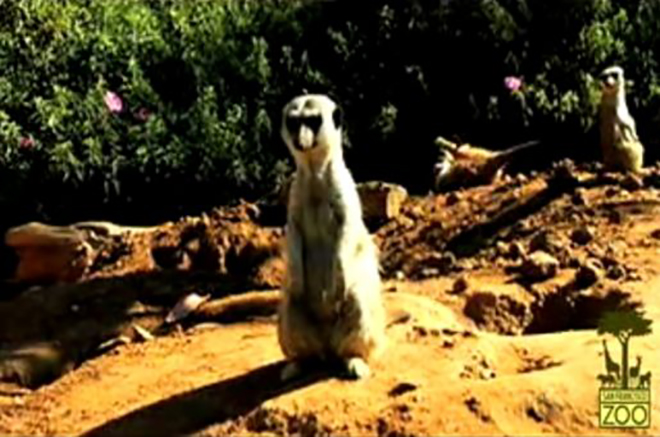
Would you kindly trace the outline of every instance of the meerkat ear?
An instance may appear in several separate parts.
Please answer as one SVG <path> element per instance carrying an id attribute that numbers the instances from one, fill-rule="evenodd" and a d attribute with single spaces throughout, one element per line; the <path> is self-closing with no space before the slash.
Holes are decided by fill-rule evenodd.
<path id="1" fill-rule="evenodd" d="M 334 124 L 336 128 L 341 128 L 343 124 L 343 112 L 341 108 L 337 106 L 334 110 L 332 115 Z"/>

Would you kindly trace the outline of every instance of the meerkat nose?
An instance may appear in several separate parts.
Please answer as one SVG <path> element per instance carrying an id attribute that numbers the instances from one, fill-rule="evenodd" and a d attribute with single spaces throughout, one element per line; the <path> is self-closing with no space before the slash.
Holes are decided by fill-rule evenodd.
<path id="1" fill-rule="evenodd" d="M 314 144 L 314 140 L 315 136 L 311 129 L 307 128 L 306 126 L 302 126 L 299 132 L 298 138 L 298 142 L 302 149 L 306 149 L 311 148 Z"/>

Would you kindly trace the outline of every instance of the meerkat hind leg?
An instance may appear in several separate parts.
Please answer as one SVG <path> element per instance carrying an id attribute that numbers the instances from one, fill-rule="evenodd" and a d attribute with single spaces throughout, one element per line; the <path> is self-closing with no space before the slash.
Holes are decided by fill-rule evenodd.
<path id="1" fill-rule="evenodd" d="M 281 373 L 281 378 L 283 381 L 291 379 L 301 374 L 305 367 L 308 367 L 308 363 L 316 361 L 323 358 L 325 354 L 325 348 L 320 338 L 320 334 L 313 322 L 307 315 L 305 310 L 299 305 L 290 301 L 284 303 L 280 309 L 278 325 L 278 334 L 280 345 L 288 361 Z"/>
<path id="2" fill-rule="evenodd" d="M 368 377 L 371 373 L 369 363 L 372 358 L 377 358 L 382 352 L 385 340 L 384 333 L 384 326 L 381 326 L 380 311 L 371 312 L 375 309 L 364 308 L 368 316 L 361 310 L 355 310 L 348 313 L 340 325 L 335 327 L 333 338 L 333 347 L 335 352 L 340 359 L 343 372 L 351 379 L 360 379 Z"/>
<path id="3" fill-rule="evenodd" d="M 282 369 L 280 375 L 281 381 L 285 382 L 299 377 L 306 373 L 313 374 L 319 371 L 327 371 L 328 359 L 323 356 L 309 356 L 311 357 L 294 359 L 289 360 Z"/>

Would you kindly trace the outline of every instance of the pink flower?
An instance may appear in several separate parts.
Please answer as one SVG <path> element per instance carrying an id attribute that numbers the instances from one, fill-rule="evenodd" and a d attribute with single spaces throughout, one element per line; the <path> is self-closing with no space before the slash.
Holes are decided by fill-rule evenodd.
<path id="1" fill-rule="evenodd" d="M 19 146 L 22 149 L 29 149 L 33 148 L 35 144 L 33 139 L 30 137 L 24 137 L 20 139 Z"/>
<path id="2" fill-rule="evenodd" d="M 136 114 L 135 112 L 135 118 L 140 121 L 146 122 L 149 118 L 151 116 L 151 112 L 148 109 L 144 108 L 140 108 Z"/>
<path id="3" fill-rule="evenodd" d="M 118 113 L 122 111 L 123 107 L 123 103 L 120 97 L 115 93 L 111 91 L 107 91 L 104 97 L 104 101 L 109 111 L 113 113 Z"/>
<path id="4" fill-rule="evenodd" d="M 521 88 L 522 84 L 522 79 L 514 76 L 509 76 L 504 79 L 504 84 L 506 88 L 513 92 L 517 91 Z"/>

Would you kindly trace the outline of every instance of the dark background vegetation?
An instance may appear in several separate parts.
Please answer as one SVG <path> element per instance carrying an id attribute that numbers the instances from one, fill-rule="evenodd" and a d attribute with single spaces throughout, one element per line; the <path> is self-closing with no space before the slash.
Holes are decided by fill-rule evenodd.
<path id="1" fill-rule="evenodd" d="M 659 155 L 655 151 L 660 99 L 660 2 L 639 0 L 416 0 L 308 1 L 286 0 L 0 0 L 0 229 L 33 219 L 62 224 L 80 220 L 107 219 L 126 224 L 150 224 L 198 212 L 242 197 L 253 200 L 273 190 L 292 166 L 278 134 L 281 105 L 303 90 L 329 93 L 344 106 L 348 125 L 346 158 L 357 180 L 376 179 L 402 183 L 414 192 L 426 192 L 435 153 L 432 140 L 439 135 L 495 148 L 537 138 L 543 141 L 536 165 L 564 155 L 584 160 L 598 156 L 594 125 L 599 95 L 595 75 L 613 62 L 623 66 L 630 81 L 628 102 L 651 160 Z M 111 113 L 102 100 L 108 90 L 119 94 L 125 107 L 121 113 Z M 521 77 L 524 85 L 517 93 L 504 87 L 505 76 Z"/>

